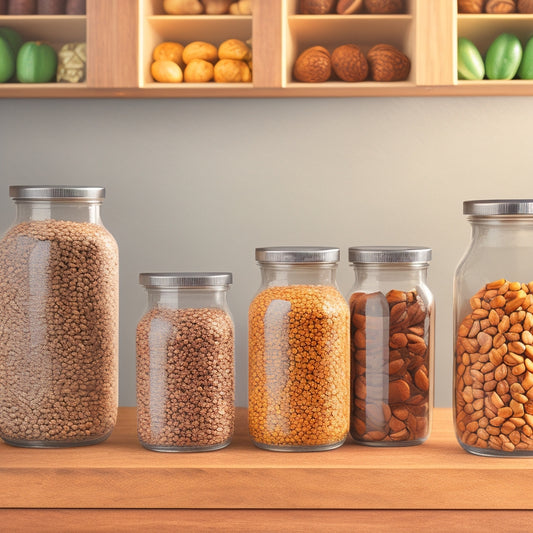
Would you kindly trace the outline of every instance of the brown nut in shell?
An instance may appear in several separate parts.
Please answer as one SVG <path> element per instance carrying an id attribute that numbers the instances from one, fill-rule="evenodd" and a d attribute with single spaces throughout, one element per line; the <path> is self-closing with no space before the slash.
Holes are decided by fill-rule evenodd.
<path id="1" fill-rule="evenodd" d="M 333 11 L 335 6 L 336 0 L 300 0 L 300 14 L 316 14 L 320 15 L 327 14 Z"/>
<path id="2" fill-rule="evenodd" d="M 334 50 L 331 56 L 331 62 L 334 73 L 342 80 L 349 82 L 360 82 L 366 80 L 368 73 L 368 63 L 363 53 L 359 47 L 354 44 L 346 44 L 338 47 Z"/>
<path id="3" fill-rule="evenodd" d="M 202 41 L 194 41 L 185 46 L 182 55 L 182 59 L 185 64 L 187 64 L 193 59 L 202 59 L 214 63 L 218 60 L 218 52 L 216 47 L 210 43 Z"/>
<path id="4" fill-rule="evenodd" d="M 485 11 L 490 14 L 505 14 L 512 13 L 516 12 L 516 4 L 515 0 L 488 0 L 485 7 Z"/>
<path id="5" fill-rule="evenodd" d="M 348 14 L 358 13 L 362 11 L 363 7 L 363 0 L 338 0 L 337 4 L 336 9 L 337 14 L 347 15 Z"/>
<path id="6" fill-rule="evenodd" d="M 528 14 L 533 14 L 533 0 L 518 0 L 518 9 L 519 13 Z"/>
<path id="7" fill-rule="evenodd" d="M 251 58 L 251 51 L 249 47 L 242 41 L 238 39 L 229 39 L 220 44 L 218 51 L 218 55 L 219 59 L 233 59 L 243 61 L 249 61 Z"/>
<path id="8" fill-rule="evenodd" d="M 364 4 L 367 11 L 371 14 L 395 14 L 404 13 L 405 9 L 404 0 L 364 0 Z"/>
<path id="9" fill-rule="evenodd" d="M 252 79 L 251 72 L 247 64 L 242 61 L 231 59 L 221 59 L 214 65 L 214 81 L 220 83 L 229 83 L 250 82 Z"/>
<path id="10" fill-rule="evenodd" d="M 201 59 L 196 58 L 191 60 L 185 68 L 184 71 L 184 82 L 201 83 L 205 83 L 209 82 L 213 79 L 214 75 L 214 68 L 212 63 L 208 61 Z"/>
<path id="11" fill-rule="evenodd" d="M 370 78 L 375 81 L 381 81 L 385 82 L 400 81 L 406 80 L 410 71 L 410 60 L 405 54 L 393 46 L 386 44 L 378 44 L 371 48 L 367 55 L 367 59 L 369 66 Z"/>
<path id="12" fill-rule="evenodd" d="M 458 13 L 462 13 L 477 14 L 484 12 L 484 7 L 486 0 L 457 0 Z"/>
<path id="13" fill-rule="evenodd" d="M 309 83 L 318 83 L 327 81 L 330 77 L 332 68 L 331 63 L 331 57 L 327 49 L 321 46 L 313 46 L 303 51 L 297 58 L 293 68 L 293 76 L 297 81 Z"/>

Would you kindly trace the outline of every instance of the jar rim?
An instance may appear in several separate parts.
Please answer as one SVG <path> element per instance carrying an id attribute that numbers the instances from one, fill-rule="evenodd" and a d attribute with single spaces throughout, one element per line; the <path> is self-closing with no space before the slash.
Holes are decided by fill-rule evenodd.
<path id="1" fill-rule="evenodd" d="M 139 273 L 139 283 L 148 288 L 184 288 L 207 287 L 218 287 L 231 285 L 233 281 L 232 273 L 226 272 L 161 272 L 157 273 L 154 272 L 150 273 Z"/>
<path id="2" fill-rule="evenodd" d="M 337 263 L 340 258 L 340 249 L 336 247 L 310 246 L 278 246 L 276 247 L 263 247 L 255 249 L 255 259 L 260 263 L 289 263 L 293 264 L 332 263 Z"/>
<path id="3" fill-rule="evenodd" d="M 432 249 L 428 247 L 416 246 L 358 246 L 349 248 L 349 262 L 354 263 L 427 263 L 432 259 Z"/>
<path id="4" fill-rule="evenodd" d="M 59 185 L 11 185 L 9 188 L 9 195 L 14 200 L 99 200 L 105 198 L 105 188 L 100 186 L 81 186 Z"/>
<path id="5" fill-rule="evenodd" d="M 489 199 L 487 200 L 472 200 L 463 202 L 463 214 L 467 215 L 478 216 L 516 215 L 533 215 L 533 199 Z"/>

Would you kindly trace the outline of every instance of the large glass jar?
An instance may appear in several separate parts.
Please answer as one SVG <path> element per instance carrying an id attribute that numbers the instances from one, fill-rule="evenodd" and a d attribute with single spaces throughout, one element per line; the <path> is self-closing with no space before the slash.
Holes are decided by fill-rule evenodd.
<path id="1" fill-rule="evenodd" d="M 326 450 L 340 446 L 346 438 L 349 426 L 349 308 L 336 286 L 335 274 L 340 253 L 338 248 L 307 247 L 256 248 L 256 258 L 261 269 L 262 284 L 249 309 L 249 431 L 254 444 L 263 449 L 286 451 L 303 451 Z"/>
<path id="2" fill-rule="evenodd" d="M 349 300 L 351 315 L 351 416 L 350 433 L 357 443 L 374 446 L 406 446 L 419 444 L 425 441 L 430 434 L 433 397 L 434 326 L 434 299 L 427 285 L 427 272 L 431 255 L 431 248 L 391 246 L 387 247 L 353 247 L 349 249 L 349 259 L 355 270 L 355 281 Z"/>
<path id="3" fill-rule="evenodd" d="M 30 447 L 57 447 L 93 444 L 107 439 L 115 425 L 118 399 L 118 250 L 115 240 L 102 224 L 100 209 L 105 190 L 100 187 L 36 186 L 12 186 L 9 191 L 17 207 L 16 220 L 0 242 L 0 437 L 9 444 Z"/>
<path id="4" fill-rule="evenodd" d="M 463 209 L 471 225 L 471 242 L 455 273 L 454 286 L 454 342 L 455 346 L 454 389 L 455 430 L 460 445 L 469 452 L 480 455 L 493 456 L 533 455 L 533 200 L 483 200 L 464 202 Z"/>
<path id="5" fill-rule="evenodd" d="M 232 280 L 231 273 L 201 272 L 183 272 L 179 273 L 140 273 L 140 282 L 147 289 L 148 307 L 137 328 L 137 429 L 140 443 L 149 450 L 168 452 L 209 451 L 223 448 L 231 442 L 234 429 L 234 327 L 226 296 Z"/>

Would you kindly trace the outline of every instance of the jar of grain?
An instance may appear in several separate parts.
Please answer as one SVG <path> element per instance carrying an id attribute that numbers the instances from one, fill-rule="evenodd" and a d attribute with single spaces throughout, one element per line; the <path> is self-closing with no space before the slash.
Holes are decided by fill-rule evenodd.
<path id="1" fill-rule="evenodd" d="M 433 399 L 434 321 L 434 299 L 426 283 L 431 252 L 431 248 L 390 246 L 386 247 L 353 247 L 349 249 L 349 259 L 355 270 L 355 282 L 349 297 L 351 317 L 351 414 L 350 433 L 357 443 L 373 446 L 407 446 L 420 444 L 429 437 Z"/>
<path id="2" fill-rule="evenodd" d="M 60 447 L 93 444 L 105 440 L 114 428 L 117 412 L 118 390 L 118 252 L 115 240 L 102 224 L 100 209 L 105 190 L 100 187 L 42 186 L 11 186 L 9 192 L 17 207 L 16 221 L 0 241 L 0 384 L 0 437 L 9 444 L 28 447 Z"/>
<path id="3" fill-rule="evenodd" d="M 343 444 L 349 429 L 349 308 L 336 286 L 336 270 L 340 253 L 338 248 L 311 247 L 256 248 L 256 258 L 261 270 L 262 284 L 249 309 L 249 431 L 254 444 L 261 448 L 280 451 L 312 451 L 333 449 Z"/>
<path id="4" fill-rule="evenodd" d="M 184 272 L 180 273 L 140 273 L 140 282 L 147 289 L 148 307 L 137 328 L 137 429 L 140 442 L 147 449 L 165 452 L 188 452 L 217 450 L 228 445 L 232 439 L 234 428 L 234 326 L 227 302 L 227 292 L 232 282 L 231 273 L 201 272 L 197 273 Z"/>
<path id="5" fill-rule="evenodd" d="M 463 209 L 471 225 L 471 239 L 468 249 L 457 268 L 454 280 L 454 337 L 455 351 L 454 396 L 455 428 L 458 441 L 465 450 L 478 455 L 493 456 L 533 456 L 533 200 L 485 200 L 464 202 Z"/>

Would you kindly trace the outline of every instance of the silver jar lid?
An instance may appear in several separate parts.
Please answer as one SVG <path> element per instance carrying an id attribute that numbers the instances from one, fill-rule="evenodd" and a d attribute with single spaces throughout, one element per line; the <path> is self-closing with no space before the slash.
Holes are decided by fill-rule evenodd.
<path id="1" fill-rule="evenodd" d="M 533 215 L 533 199 L 497 199 L 493 200 L 481 200 L 467 201 L 463 202 L 463 214 L 467 215 L 480 216 L 514 215 Z"/>
<path id="2" fill-rule="evenodd" d="M 74 186 L 52 185 L 14 185 L 9 187 L 9 194 L 12 199 L 17 200 L 31 199 L 38 200 L 67 199 L 98 200 L 105 198 L 105 188 L 97 186 Z"/>
<path id="3" fill-rule="evenodd" d="M 332 247 L 306 246 L 280 246 L 278 247 L 270 247 L 256 248 L 255 253 L 256 262 L 265 263 L 290 263 L 294 264 L 301 263 L 335 263 L 339 261 L 340 257 L 340 249 Z"/>
<path id="4" fill-rule="evenodd" d="M 148 288 L 181 288 L 208 287 L 217 287 L 226 286 L 232 284 L 232 274 L 225 272 L 168 272 L 164 273 L 143 273 L 139 274 L 139 283 Z"/>
<path id="5" fill-rule="evenodd" d="M 359 246 L 349 248 L 349 261 L 353 263 L 414 263 L 429 262 L 432 257 L 432 249 L 427 247 L 390 246 Z"/>

